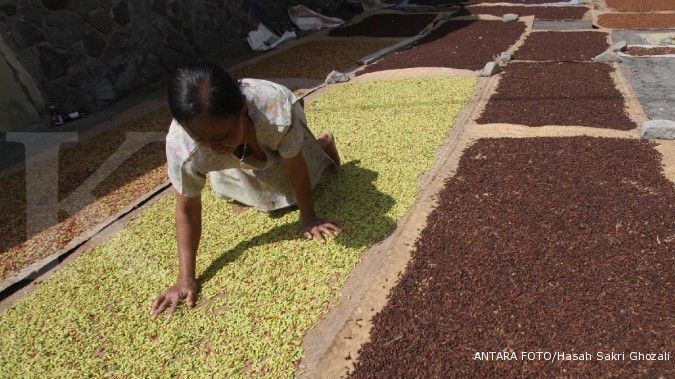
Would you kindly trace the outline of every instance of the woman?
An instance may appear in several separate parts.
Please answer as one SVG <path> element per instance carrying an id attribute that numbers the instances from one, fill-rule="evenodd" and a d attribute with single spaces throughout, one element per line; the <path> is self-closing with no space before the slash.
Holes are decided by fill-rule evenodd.
<path id="1" fill-rule="evenodd" d="M 167 309 L 170 318 L 181 301 L 185 301 L 188 306 L 194 306 L 199 287 L 195 277 L 195 260 L 201 233 L 201 194 L 208 172 L 214 191 L 222 197 L 234 200 L 267 212 L 298 204 L 301 217 L 300 235 L 322 243 L 341 231 L 336 221 L 318 218 L 312 200 L 312 190 L 325 169 L 336 170 L 341 162 L 331 133 L 324 133 L 316 140 L 307 128 L 304 110 L 292 92 L 283 86 L 268 81 L 252 79 L 235 80 L 220 67 L 210 64 L 199 64 L 177 70 L 169 86 L 168 93 L 169 106 L 173 117 L 166 143 L 169 176 L 175 191 L 179 273 L 177 282 L 158 296 L 152 305 L 151 314 L 153 319 Z"/>

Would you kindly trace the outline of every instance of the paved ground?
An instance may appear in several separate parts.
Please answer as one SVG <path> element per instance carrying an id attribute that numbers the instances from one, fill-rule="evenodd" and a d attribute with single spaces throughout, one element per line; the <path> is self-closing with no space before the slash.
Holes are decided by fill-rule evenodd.
<path id="1" fill-rule="evenodd" d="M 611 34 L 614 41 L 626 41 L 630 45 L 655 45 L 665 38 L 675 34 L 675 30 L 667 31 L 641 30 L 613 30 Z"/>
<path id="2" fill-rule="evenodd" d="M 619 65 L 624 74 L 637 94 L 638 98 L 644 109 L 650 119 L 658 119 L 675 120 L 675 80 L 675 58 L 626 57 L 622 57 L 623 61 Z"/>
<path id="3" fill-rule="evenodd" d="M 592 24 L 589 20 L 577 21 L 555 21 L 535 20 L 533 27 L 534 30 L 562 31 L 569 30 L 592 30 Z"/>

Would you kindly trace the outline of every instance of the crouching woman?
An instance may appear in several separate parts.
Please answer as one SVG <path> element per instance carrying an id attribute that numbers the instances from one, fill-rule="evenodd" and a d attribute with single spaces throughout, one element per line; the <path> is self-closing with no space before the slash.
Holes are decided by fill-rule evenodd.
<path id="1" fill-rule="evenodd" d="M 172 316 L 177 306 L 183 301 L 189 306 L 194 306 L 199 288 L 195 274 L 195 261 L 201 234 L 202 204 L 200 195 L 208 173 L 213 190 L 222 197 L 268 212 L 297 205 L 301 216 L 300 235 L 321 242 L 338 234 L 341 230 L 336 222 L 318 217 L 312 199 L 312 191 L 325 170 L 337 170 L 340 160 L 333 136 L 329 133 L 323 133 L 316 139 L 308 129 L 302 105 L 289 89 L 268 81 L 252 79 L 235 80 L 220 67 L 210 64 L 198 64 L 177 70 L 169 85 L 168 94 L 169 107 L 173 117 L 166 143 L 169 177 L 175 190 L 176 202 L 175 210 L 179 266 L 177 282 L 159 295 L 152 304 L 151 314 L 153 318 L 165 311 Z"/>

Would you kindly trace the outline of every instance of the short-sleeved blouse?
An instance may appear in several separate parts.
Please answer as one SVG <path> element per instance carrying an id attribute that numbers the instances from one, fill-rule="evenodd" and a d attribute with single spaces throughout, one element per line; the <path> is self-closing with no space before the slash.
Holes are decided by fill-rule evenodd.
<path id="1" fill-rule="evenodd" d="M 281 165 L 281 158 L 291 158 L 301 152 L 307 164 L 312 188 L 317 184 L 323 171 L 333 163 L 332 159 L 326 154 L 307 127 L 304 111 L 296 96 L 288 88 L 269 81 L 254 79 L 242 79 L 239 84 L 248 106 L 248 114 L 253 121 L 258 142 L 266 157 L 266 161 L 262 162 L 249 155 L 241 162 L 232 155 L 221 155 L 199 145 L 183 128 L 176 120 L 172 121 L 166 141 L 166 150 L 169 178 L 176 191 L 187 197 L 198 197 L 205 185 L 207 174 L 215 192 L 222 197 L 252 206 L 263 211 L 270 211 L 287 207 L 297 203 L 294 192 Z"/>

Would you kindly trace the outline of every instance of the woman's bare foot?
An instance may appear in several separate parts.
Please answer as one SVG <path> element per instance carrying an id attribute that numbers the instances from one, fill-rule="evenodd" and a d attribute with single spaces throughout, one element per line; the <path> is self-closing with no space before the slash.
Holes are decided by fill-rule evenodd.
<path id="1" fill-rule="evenodd" d="M 339 155 L 333 135 L 329 132 L 323 132 L 318 138 L 317 140 L 323 149 L 326 153 L 334 162 L 332 169 L 333 172 L 336 172 L 340 165 L 340 159 Z"/>

